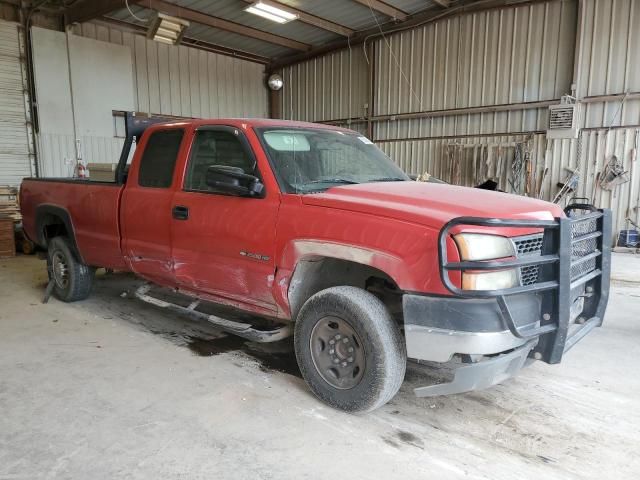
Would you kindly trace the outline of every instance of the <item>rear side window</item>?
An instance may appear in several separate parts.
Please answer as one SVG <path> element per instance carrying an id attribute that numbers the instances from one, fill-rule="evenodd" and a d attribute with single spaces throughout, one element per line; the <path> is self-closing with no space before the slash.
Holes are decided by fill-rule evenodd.
<path id="1" fill-rule="evenodd" d="M 167 188 L 171 185 L 176 161 L 181 142 L 184 134 L 183 130 L 176 129 L 159 131 L 152 134 L 146 145 L 141 162 L 138 181 L 139 185 L 144 187 Z"/>

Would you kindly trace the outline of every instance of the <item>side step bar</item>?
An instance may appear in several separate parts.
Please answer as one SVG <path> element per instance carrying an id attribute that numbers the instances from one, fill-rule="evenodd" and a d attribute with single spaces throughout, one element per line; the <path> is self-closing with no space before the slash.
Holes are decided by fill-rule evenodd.
<path id="1" fill-rule="evenodd" d="M 149 293 L 152 287 L 151 283 L 140 286 L 136 291 L 134 296 L 145 302 L 162 308 L 166 308 L 198 319 L 207 321 L 226 332 L 236 335 L 251 341 L 263 343 L 274 342 L 287 338 L 293 334 L 293 326 L 288 324 L 271 330 L 260 330 L 255 328 L 250 324 L 229 320 L 213 315 L 203 313 L 196 310 L 201 301 L 196 298 L 190 305 L 186 307 L 153 297 Z"/>

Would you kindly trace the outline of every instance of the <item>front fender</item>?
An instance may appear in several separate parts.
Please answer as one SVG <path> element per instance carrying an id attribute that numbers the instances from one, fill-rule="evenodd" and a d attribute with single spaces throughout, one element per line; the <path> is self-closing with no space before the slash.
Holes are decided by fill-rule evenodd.
<path id="1" fill-rule="evenodd" d="M 284 249 L 278 264 L 274 285 L 274 297 L 279 308 L 280 317 L 291 318 L 291 308 L 289 301 L 288 293 L 295 270 L 303 262 L 324 259 L 330 259 L 343 260 L 374 268 L 383 272 L 393 280 L 400 289 L 411 290 L 414 284 L 409 274 L 410 270 L 402 258 L 387 252 L 351 245 L 321 240 L 303 239 L 290 241 Z"/>

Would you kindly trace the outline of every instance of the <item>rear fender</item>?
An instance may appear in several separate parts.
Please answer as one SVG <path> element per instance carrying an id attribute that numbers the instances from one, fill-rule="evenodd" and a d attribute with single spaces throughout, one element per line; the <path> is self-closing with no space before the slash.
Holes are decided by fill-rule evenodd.
<path id="1" fill-rule="evenodd" d="M 75 235 L 75 231 L 71 217 L 68 211 L 62 207 L 49 204 L 45 204 L 37 206 L 35 215 L 36 235 L 37 233 L 36 243 L 40 246 L 46 249 L 48 245 L 47 238 L 45 234 L 45 227 L 50 224 L 52 218 L 59 219 L 64 226 L 68 235 L 72 248 L 80 261 L 84 263 L 84 261 L 77 246 Z"/>

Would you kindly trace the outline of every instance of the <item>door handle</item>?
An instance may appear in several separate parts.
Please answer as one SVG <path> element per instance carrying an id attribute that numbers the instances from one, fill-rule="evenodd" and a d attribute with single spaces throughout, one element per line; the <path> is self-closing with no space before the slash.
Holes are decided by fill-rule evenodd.
<path id="1" fill-rule="evenodd" d="M 173 207 L 172 211 L 172 215 L 174 219 L 179 220 L 187 220 L 189 217 L 189 211 L 188 207 L 179 205 L 177 205 Z"/>

